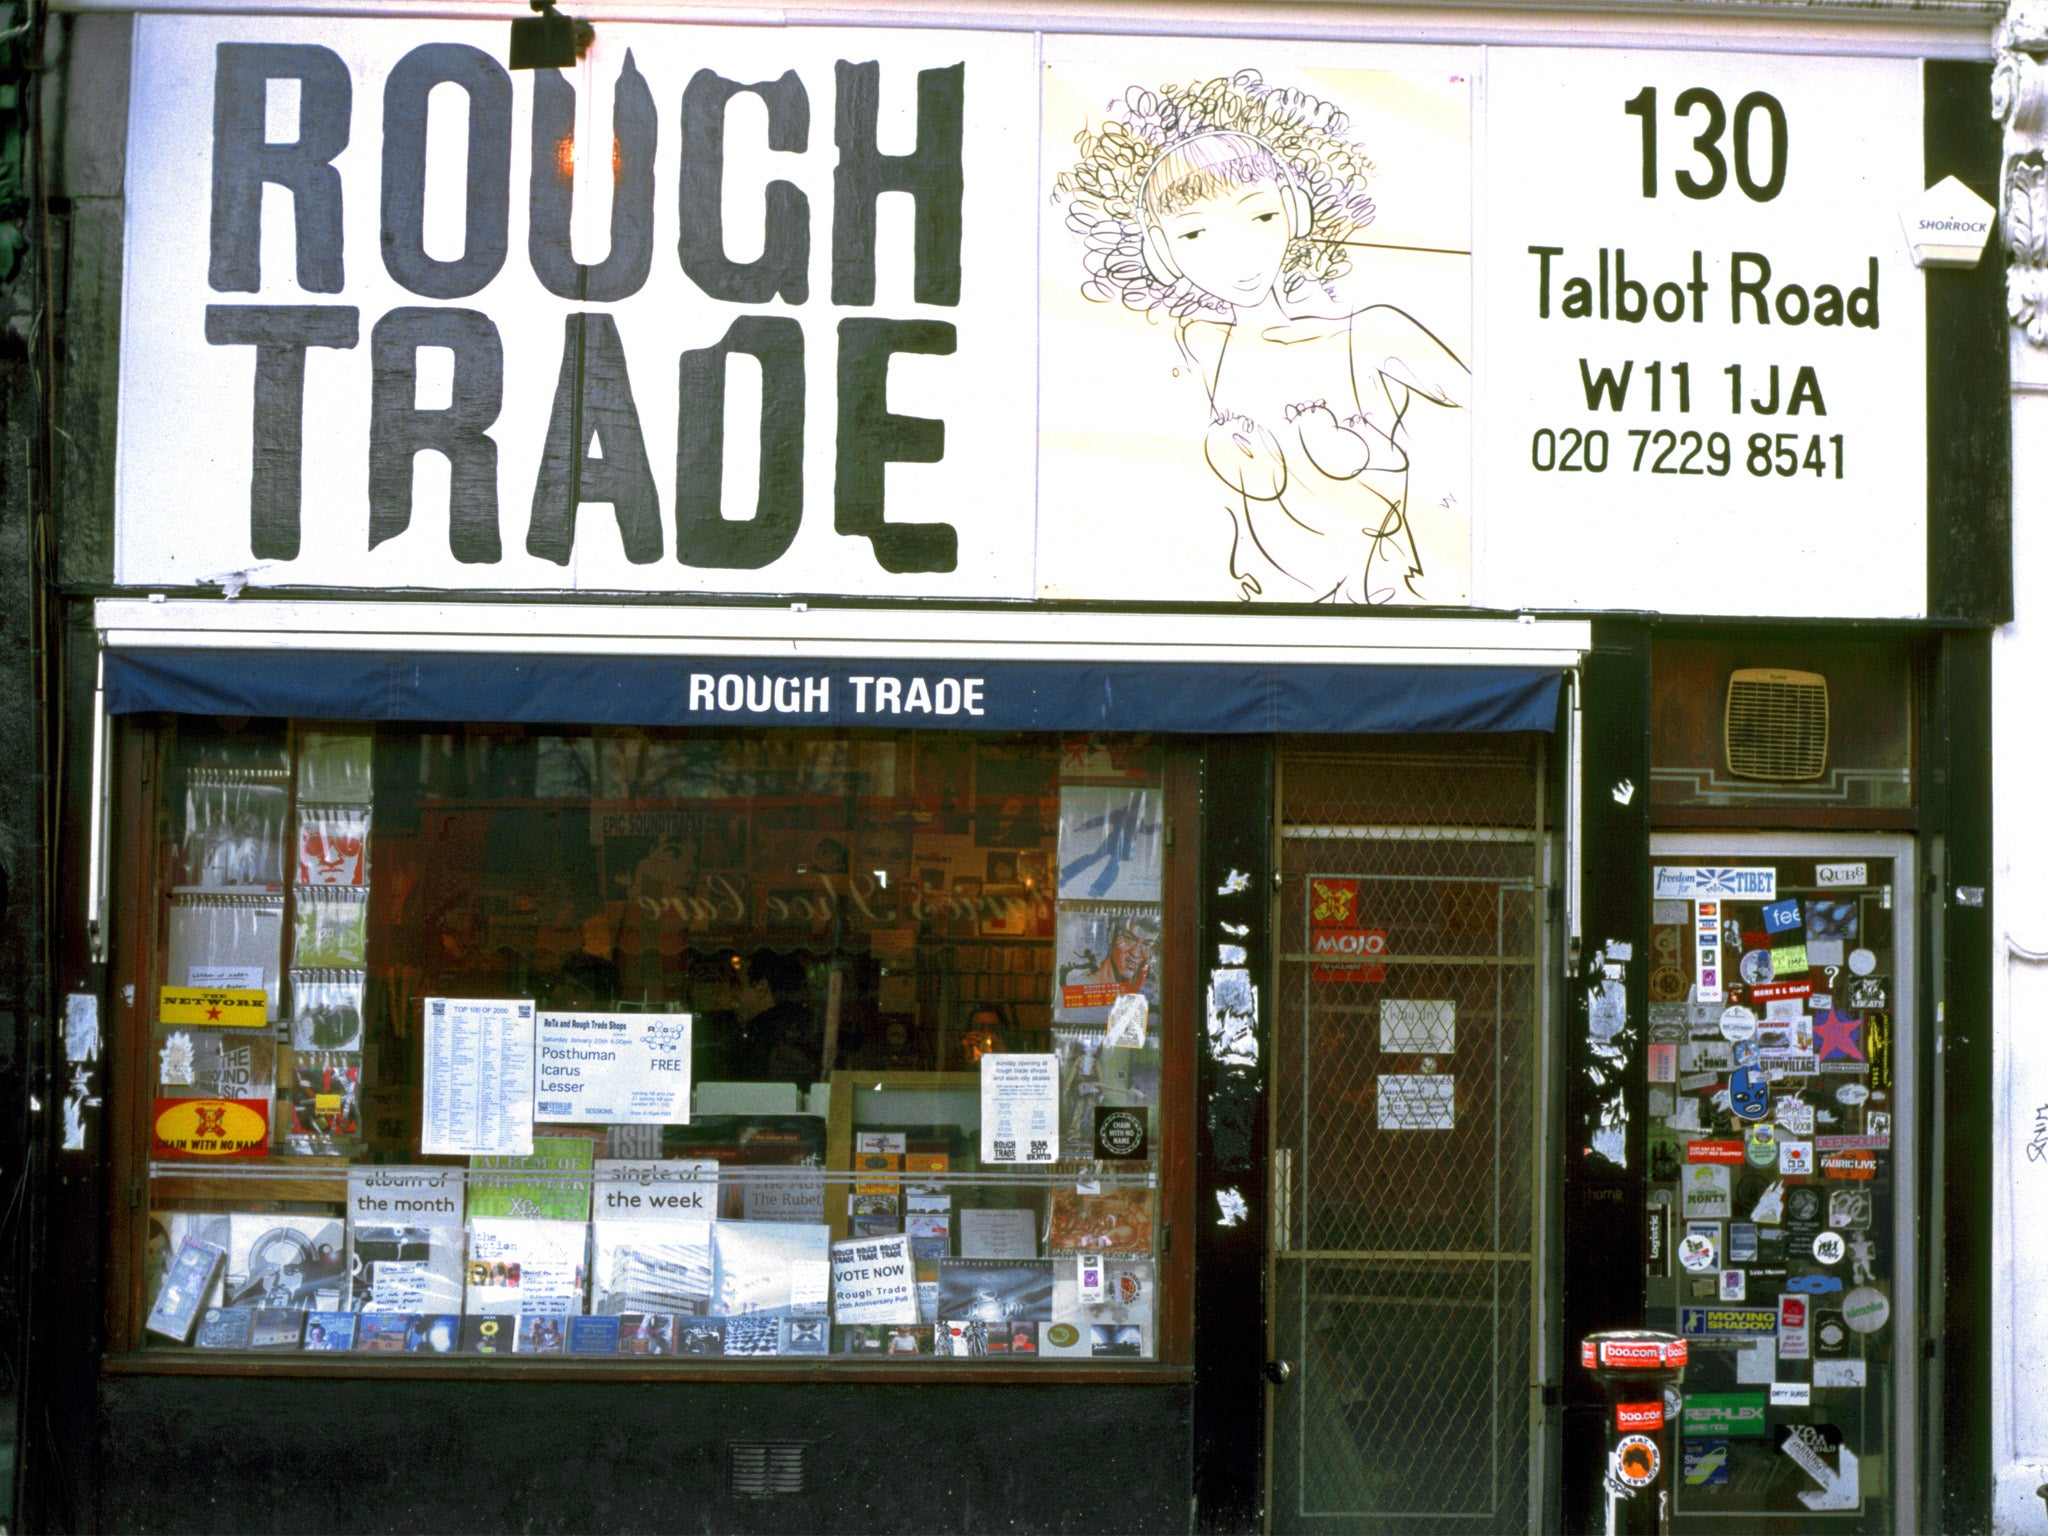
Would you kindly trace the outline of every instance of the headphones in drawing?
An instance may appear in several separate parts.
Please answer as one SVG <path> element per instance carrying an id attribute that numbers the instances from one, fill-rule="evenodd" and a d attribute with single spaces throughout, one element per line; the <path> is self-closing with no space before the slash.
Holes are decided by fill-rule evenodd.
<path id="1" fill-rule="evenodd" d="M 1137 201 L 1139 216 L 1143 219 L 1142 254 L 1146 270 L 1157 282 L 1170 287 L 1183 276 L 1172 255 L 1165 231 L 1152 220 L 1147 209 L 1147 194 L 1153 176 L 1168 159 L 1186 156 L 1190 147 L 1214 139 L 1233 139 L 1255 145 L 1269 157 L 1278 170 L 1278 196 L 1287 221 L 1290 240 L 1308 236 L 1313 223 L 1312 201 L 1287 161 L 1267 142 L 1254 136 L 1231 130 L 1216 130 L 1181 141 L 1157 156 L 1140 185 Z"/>

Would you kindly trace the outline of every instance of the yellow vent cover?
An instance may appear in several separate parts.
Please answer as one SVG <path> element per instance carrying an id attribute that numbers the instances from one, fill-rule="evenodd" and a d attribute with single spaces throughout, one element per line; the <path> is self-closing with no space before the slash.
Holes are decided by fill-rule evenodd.
<path id="1" fill-rule="evenodd" d="M 1733 671 L 1726 696 L 1725 737 L 1727 767 L 1733 776 L 1781 783 L 1817 779 L 1825 774 L 1829 736 L 1829 705 L 1826 677 L 1816 673 L 1757 668 Z"/>

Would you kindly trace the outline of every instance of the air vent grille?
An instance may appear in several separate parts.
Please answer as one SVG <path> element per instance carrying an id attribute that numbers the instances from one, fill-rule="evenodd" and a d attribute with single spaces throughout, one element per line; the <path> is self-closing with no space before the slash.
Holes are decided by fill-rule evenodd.
<path id="1" fill-rule="evenodd" d="M 1731 775 L 1774 782 L 1795 782 L 1821 778 L 1826 770 L 1829 735 L 1829 704 L 1826 678 L 1816 673 L 1746 668 L 1732 673 L 1727 690 L 1725 733 L 1727 764 Z"/>
<path id="2" fill-rule="evenodd" d="M 807 1445 L 796 1442 L 733 1441 L 728 1443 L 729 1461 L 729 1490 L 734 1497 L 753 1498 L 801 1494 L 805 1489 Z"/>

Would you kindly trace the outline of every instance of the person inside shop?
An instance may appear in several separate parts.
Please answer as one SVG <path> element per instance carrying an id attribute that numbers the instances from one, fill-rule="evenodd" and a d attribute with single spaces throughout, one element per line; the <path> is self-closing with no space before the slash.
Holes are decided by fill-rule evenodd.
<path id="1" fill-rule="evenodd" d="M 740 1081 L 792 1082 L 805 1091 L 821 1076 L 822 1032 L 816 1015 L 806 998 L 808 988 L 804 965 L 797 956 L 764 948 L 756 950 L 747 964 L 745 984 L 735 989 L 735 1009 L 738 1020 L 737 1038 L 730 1056 L 732 1079 Z"/>
<path id="2" fill-rule="evenodd" d="M 565 955 L 553 978 L 539 978 L 538 989 L 550 1011 L 606 1011 L 617 1006 L 622 990 L 619 968 L 614 960 L 578 949 Z"/>
<path id="3" fill-rule="evenodd" d="M 974 1005 L 958 1044 L 960 1070 L 973 1070 L 983 1055 L 1000 1053 L 1007 1049 L 1009 1022 L 1002 1008 L 992 1003 L 985 1002 Z"/>

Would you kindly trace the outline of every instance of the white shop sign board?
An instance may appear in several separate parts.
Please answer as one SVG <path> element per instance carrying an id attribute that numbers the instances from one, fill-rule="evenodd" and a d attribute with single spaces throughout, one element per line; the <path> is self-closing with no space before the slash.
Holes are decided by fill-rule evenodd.
<path id="1" fill-rule="evenodd" d="M 545 1012 L 539 1014 L 535 1119 L 546 1122 L 596 1124 L 688 1124 L 691 1114 L 692 1016 L 688 1014 Z"/>
<path id="2" fill-rule="evenodd" d="M 505 71 L 503 21 L 142 15 L 137 22 L 130 132 L 117 507 L 117 578 L 134 586 L 224 579 L 333 588 L 801 593 L 1020 599 L 1361 602 L 1904 618 L 1925 611 L 1925 317 L 1898 210 L 1922 190 L 1922 93 L 1917 61 L 1788 55 L 602 23 L 587 61 L 562 75 Z"/>

